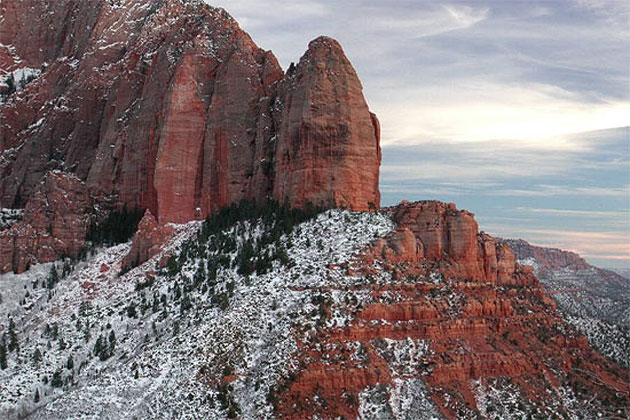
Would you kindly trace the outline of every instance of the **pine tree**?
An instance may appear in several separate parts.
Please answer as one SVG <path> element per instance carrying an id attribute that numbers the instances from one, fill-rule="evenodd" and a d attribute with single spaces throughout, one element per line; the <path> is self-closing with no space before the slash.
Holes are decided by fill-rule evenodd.
<path id="1" fill-rule="evenodd" d="M 53 375 L 50 383 L 52 387 L 59 388 L 63 386 L 63 381 L 61 371 L 58 369 Z"/>
<path id="2" fill-rule="evenodd" d="M 40 394 L 38 389 L 36 389 L 34 397 L 34 402 L 37 403 L 40 401 Z"/>
<path id="3" fill-rule="evenodd" d="M 49 275 L 47 279 L 47 288 L 50 289 L 54 288 L 54 286 L 58 283 L 59 279 L 59 275 L 54 264 L 53 264 L 50 271 Z"/>
<path id="4" fill-rule="evenodd" d="M 36 348 L 36 349 L 33 354 L 33 359 L 35 363 L 38 363 L 42 361 L 42 354 L 39 348 Z"/>
<path id="5" fill-rule="evenodd" d="M 116 343 L 116 339 L 114 331 L 112 330 L 109 335 L 109 349 L 108 347 L 109 356 L 113 355 Z"/>
<path id="6" fill-rule="evenodd" d="M 136 318 L 137 314 L 135 305 L 134 303 L 130 303 L 130 304 L 127 308 L 127 313 L 128 317 L 132 318 Z"/>
<path id="7" fill-rule="evenodd" d="M 99 356 L 102 354 L 103 350 L 103 341 L 102 336 L 99 336 L 96 341 L 94 346 L 94 350 L 93 351 L 95 356 Z"/>
<path id="8" fill-rule="evenodd" d="M 72 355 L 70 355 L 68 359 L 66 364 L 66 368 L 69 370 L 72 370 L 74 366 L 74 363 Z"/>
<path id="9" fill-rule="evenodd" d="M 19 344 L 17 334 L 15 330 L 15 324 L 13 320 L 14 319 L 10 319 L 9 324 L 9 340 L 8 349 L 10 352 L 19 350 Z"/>
<path id="10" fill-rule="evenodd" d="M 16 91 L 17 89 L 14 76 L 15 75 L 11 74 L 10 75 L 5 81 L 7 87 L 5 95 L 10 95 Z"/>
<path id="11" fill-rule="evenodd" d="M 4 370 L 8 367 L 7 358 L 7 349 L 5 339 L 4 341 L 4 337 L 0 342 L 0 369 Z"/>

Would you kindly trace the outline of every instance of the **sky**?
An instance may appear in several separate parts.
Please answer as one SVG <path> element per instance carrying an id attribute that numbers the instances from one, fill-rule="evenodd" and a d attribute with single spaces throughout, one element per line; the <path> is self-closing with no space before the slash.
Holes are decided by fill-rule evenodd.
<path id="1" fill-rule="evenodd" d="M 538 245 L 552 246 L 577 252 L 593 264 L 603 267 L 630 268 L 630 47 L 630 2 L 624 0 L 474 1 L 362 0 L 208 0 L 209 4 L 226 8 L 261 47 L 273 51 L 284 68 L 300 59 L 311 39 L 324 34 L 338 39 L 360 75 L 368 104 L 381 120 L 383 156 L 381 171 L 382 205 L 393 205 L 402 200 L 434 199 L 451 202 L 476 214 L 481 229 L 496 236 L 521 238 Z"/>

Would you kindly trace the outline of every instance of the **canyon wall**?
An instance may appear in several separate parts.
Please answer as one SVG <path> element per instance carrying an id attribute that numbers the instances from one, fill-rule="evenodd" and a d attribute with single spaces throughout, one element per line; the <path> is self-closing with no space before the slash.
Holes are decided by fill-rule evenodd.
<path id="1" fill-rule="evenodd" d="M 271 198 L 299 207 L 311 203 L 318 206 L 366 210 L 380 206 L 378 182 L 381 155 L 378 120 L 369 110 L 356 72 L 337 41 L 322 36 L 312 42 L 298 64 L 284 73 L 273 53 L 260 49 L 227 12 L 199 1 L 157 0 L 72 1 L 4 0 L 0 6 L 0 208 L 28 208 L 39 185 L 51 169 L 73 175 L 85 184 L 91 204 L 104 211 L 123 207 L 149 211 L 160 224 L 185 222 L 205 217 L 217 209 L 245 199 L 262 201 Z M 7 257 L 20 241 L 6 239 L 1 243 Z M 28 73 L 28 80 L 19 79 L 18 89 L 9 92 L 9 79 Z M 5 263 L 0 271 L 25 269 L 25 263 Z M 59 253 L 39 253 L 32 261 L 46 262 Z M 20 238 L 45 236 L 46 230 L 22 234 Z"/>
<path id="2" fill-rule="evenodd" d="M 261 50 L 223 9 L 212 8 L 200 2 L 119 0 L 106 2 L 77 2 L 66 0 L 55 2 L 5 0 L 0 6 L 1 75 L 25 67 L 44 70 L 39 77 L 6 98 L 0 109 L 0 207 L 24 208 L 43 175 L 51 168 L 73 173 L 86 183 L 92 197 L 132 208 L 149 209 L 161 223 L 180 222 L 201 218 L 216 209 L 241 200 L 274 198 L 300 207 L 309 202 L 326 207 L 342 206 L 362 210 L 379 205 L 378 179 L 380 156 L 378 119 L 368 110 L 357 74 L 337 42 L 324 36 L 314 40 L 298 64 L 284 74 L 272 52 Z M 47 25 L 30 25 L 35 16 Z"/>

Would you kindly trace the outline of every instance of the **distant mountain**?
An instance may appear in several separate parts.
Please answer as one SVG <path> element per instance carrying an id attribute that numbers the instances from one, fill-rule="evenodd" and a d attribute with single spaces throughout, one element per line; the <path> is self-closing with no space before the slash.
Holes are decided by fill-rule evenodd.
<path id="1" fill-rule="evenodd" d="M 503 240 L 515 253 L 518 262 L 523 265 L 530 265 L 546 290 L 554 299 L 562 313 L 576 326 L 605 354 L 626 366 L 630 365 L 630 280 L 610 270 L 603 269 L 590 265 L 577 254 L 557 249 L 534 246 L 522 240 Z"/>
<path id="2" fill-rule="evenodd" d="M 532 266 L 547 291 L 554 296 L 563 310 L 576 315 L 595 317 L 623 326 L 630 325 L 630 280 L 610 270 L 603 269 L 589 265 L 584 259 L 574 253 L 557 249 L 534 246 L 522 240 L 504 240 L 515 253 L 517 260 L 520 264 Z"/>
<path id="3" fill-rule="evenodd" d="M 630 268 L 608 268 L 608 270 L 614 272 L 619 275 L 627 279 L 630 279 Z"/>

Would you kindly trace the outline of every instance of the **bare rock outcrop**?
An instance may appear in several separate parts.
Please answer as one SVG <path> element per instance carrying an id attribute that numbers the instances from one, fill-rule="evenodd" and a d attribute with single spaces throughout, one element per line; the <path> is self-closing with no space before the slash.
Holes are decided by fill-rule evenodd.
<path id="1" fill-rule="evenodd" d="M 65 256 L 77 255 L 84 247 L 89 221 L 90 202 L 85 184 L 72 174 L 54 171 L 47 174 L 27 204 L 24 213 L 23 220 L 12 225 L 10 229 L 0 232 L 0 273 L 11 271 L 20 273 L 28 269 L 31 264 L 53 261 Z"/>
<path id="2" fill-rule="evenodd" d="M 122 267 L 134 267 L 145 262 L 157 254 L 162 250 L 162 246 L 171 238 L 174 232 L 173 228 L 168 225 L 160 225 L 148 209 L 139 223 L 138 229 L 133 238 L 132 246 L 128 254 L 123 260 Z"/>
<path id="3" fill-rule="evenodd" d="M 464 210 L 457 210 L 455 204 L 432 201 L 422 201 L 414 203 L 404 202 L 392 209 L 394 219 L 401 228 L 410 230 L 415 237 L 424 259 L 439 262 L 442 272 L 452 277 L 468 278 L 480 281 L 487 281 L 493 283 L 509 282 L 516 269 L 515 258 L 509 247 L 504 244 L 497 244 L 494 238 L 484 233 L 480 233 L 473 214 Z"/>

